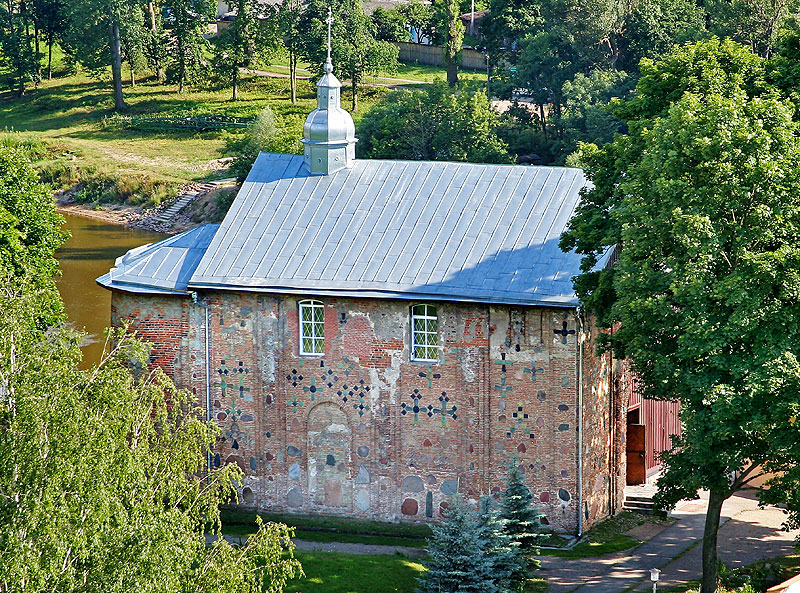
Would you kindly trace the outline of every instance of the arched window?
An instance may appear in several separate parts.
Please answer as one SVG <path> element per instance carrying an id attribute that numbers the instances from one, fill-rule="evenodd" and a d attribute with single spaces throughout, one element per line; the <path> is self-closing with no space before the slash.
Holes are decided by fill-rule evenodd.
<path id="1" fill-rule="evenodd" d="M 412 359 L 422 361 L 439 361 L 438 336 L 438 316 L 436 308 L 430 305 L 416 305 L 411 308 L 411 327 L 412 349 Z"/>
<path id="2" fill-rule="evenodd" d="M 299 343 L 299 351 L 301 355 L 324 355 L 324 304 L 320 301 L 306 300 L 299 303 L 300 332 Z"/>

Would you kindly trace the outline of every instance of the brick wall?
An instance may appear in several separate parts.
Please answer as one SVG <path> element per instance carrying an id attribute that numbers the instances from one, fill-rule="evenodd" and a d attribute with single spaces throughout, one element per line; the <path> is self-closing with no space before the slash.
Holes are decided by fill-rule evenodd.
<path id="1" fill-rule="evenodd" d="M 577 328 L 574 310 L 566 309 L 437 303 L 441 357 L 437 365 L 409 360 L 410 304 L 406 301 L 320 298 L 325 305 L 325 354 L 319 358 L 298 354 L 298 298 L 239 292 L 209 292 L 200 299 L 210 305 L 211 391 L 212 416 L 223 429 L 212 464 L 237 463 L 246 473 L 240 501 L 247 506 L 303 512 L 328 512 L 391 520 L 436 520 L 449 496 L 458 490 L 470 498 L 501 491 L 507 462 L 516 457 L 547 524 L 559 531 L 576 531 L 578 514 L 577 435 Z M 203 310 L 182 297 L 147 297 L 114 293 L 113 322 L 132 317 L 139 335 L 157 344 L 153 359 L 205 402 L 205 387 Z M 586 396 L 584 498 L 588 506 L 587 526 L 608 511 L 610 457 L 608 368 L 585 347 L 584 392 Z"/>

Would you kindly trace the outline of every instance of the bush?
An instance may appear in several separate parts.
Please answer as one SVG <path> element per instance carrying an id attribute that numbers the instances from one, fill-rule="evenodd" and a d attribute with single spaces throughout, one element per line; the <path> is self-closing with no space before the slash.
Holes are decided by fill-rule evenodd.
<path id="1" fill-rule="evenodd" d="M 157 180 L 153 180 L 146 175 L 107 175 L 91 173 L 78 183 L 74 197 L 77 202 L 82 203 L 110 204 L 108 203 L 137 205 L 147 207 L 157 206 L 167 199 L 176 195 L 179 190 L 179 184 Z"/>

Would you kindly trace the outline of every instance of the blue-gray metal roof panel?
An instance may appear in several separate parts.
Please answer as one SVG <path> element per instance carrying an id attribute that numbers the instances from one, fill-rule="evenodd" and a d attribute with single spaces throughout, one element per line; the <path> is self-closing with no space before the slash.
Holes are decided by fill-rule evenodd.
<path id="1" fill-rule="evenodd" d="M 575 253 L 563 254 L 556 244 L 578 202 L 580 189 L 587 183 L 579 169 L 459 163 L 356 160 L 353 167 L 325 176 L 310 176 L 300 156 L 262 153 L 188 283 L 189 287 L 301 292 L 355 296 L 380 294 L 410 299 L 435 297 L 492 302 L 569 304 L 576 301 L 570 278 L 579 272 L 580 257 Z"/>
<path id="2" fill-rule="evenodd" d="M 186 290 L 189 280 L 210 244 L 212 238 L 219 227 L 217 224 L 207 224 L 152 244 L 133 249 L 117 259 L 113 268 L 106 274 L 97 279 L 98 283 L 108 288 L 116 288 L 133 292 L 150 292 L 161 294 Z"/>

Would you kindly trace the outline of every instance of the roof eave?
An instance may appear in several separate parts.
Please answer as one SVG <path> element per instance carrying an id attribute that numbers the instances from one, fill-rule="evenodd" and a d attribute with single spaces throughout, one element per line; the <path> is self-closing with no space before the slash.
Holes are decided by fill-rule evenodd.
<path id="1" fill-rule="evenodd" d="M 580 304 L 577 296 L 558 296 L 535 299 L 527 299 L 515 297 L 470 295 L 450 295 L 438 293 L 434 294 L 424 292 L 365 289 L 348 289 L 350 290 L 277 286 L 231 285 L 221 283 L 199 282 L 189 284 L 188 289 L 195 290 L 199 289 L 249 292 L 304 296 L 323 296 L 353 298 L 373 298 L 394 300 L 456 302 L 507 305 L 573 308 Z"/>

